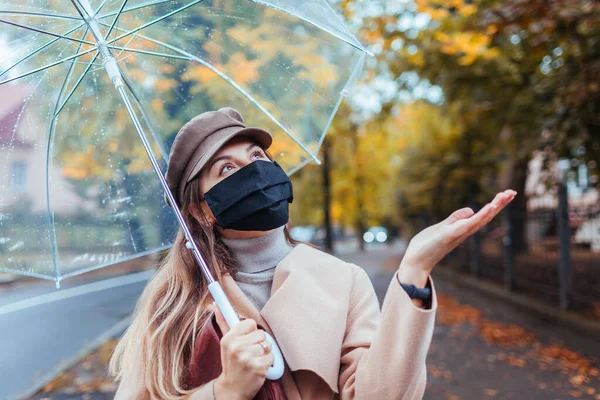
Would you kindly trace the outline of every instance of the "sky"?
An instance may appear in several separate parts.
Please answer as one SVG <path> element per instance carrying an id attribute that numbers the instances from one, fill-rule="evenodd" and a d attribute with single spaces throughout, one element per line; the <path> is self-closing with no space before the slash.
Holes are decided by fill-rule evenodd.
<path id="1" fill-rule="evenodd" d="M 412 102 L 419 99 L 424 99 L 435 104 L 443 103 L 443 92 L 440 87 L 420 78 L 415 71 L 405 71 L 397 80 L 387 74 L 380 68 L 379 74 L 370 81 L 360 80 L 350 95 L 349 100 L 356 113 L 356 120 L 367 119 L 380 112 L 383 104 L 393 101 L 401 103 Z M 389 26 L 390 31 L 397 29 L 410 35 L 417 35 L 419 30 L 426 29 L 431 21 L 429 15 L 416 12 L 416 6 L 412 0 L 383 0 L 379 1 L 365 0 L 355 0 L 349 6 L 354 15 L 347 22 L 349 29 L 360 39 L 359 31 L 363 26 L 366 18 L 379 16 L 383 14 L 401 14 L 396 26 Z M 368 57 L 366 63 L 366 69 L 377 68 L 378 59 L 374 57 Z M 382 48 L 381 44 L 374 44 L 366 47 L 375 55 L 381 54 Z M 393 50 L 399 51 L 403 49 L 404 45 L 398 38 L 392 45 Z M 418 49 L 406 48 L 409 53 Z"/>

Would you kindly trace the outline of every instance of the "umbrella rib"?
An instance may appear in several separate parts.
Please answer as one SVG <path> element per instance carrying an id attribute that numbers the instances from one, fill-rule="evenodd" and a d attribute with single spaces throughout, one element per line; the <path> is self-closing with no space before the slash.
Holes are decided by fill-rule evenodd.
<path id="1" fill-rule="evenodd" d="M 72 88 L 69 93 L 63 101 L 61 105 L 55 109 L 54 114 L 55 118 L 62 110 L 68 101 L 72 96 L 77 88 L 84 78 L 89 71 L 95 61 L 99 57 L 99 52 L 97 52 L 92 59 L 88 64 L 85 69 L 79 77 L 77 81 Z M 76 61 L 72 61 L 72 65 L 74 65 Z M 61 95 L 63 90 L 61 87 Z M 57 103 L 58 105 L 58 100 Z"/>
<path id="2" fill-rule="evenodd" d="M 205 0 L 195 0 L 183 6 L 144 24 L 134 29 L 127 31 L 121 35 L 114 38 L 107 42 L 107 44 L 113 43 L 125 37 L 135 33 L 147 27 L 155 24 L 167 18 L 180 12 L 201 2 Z M 102 24 L 106 26 L 108 24 Z"/>
<path id="3" fill-rule="evenodd" d="M 347 85 L 348 87 L 348 82 L 355 82 L 361 72 L 364 65 L 365 60 L 367 53 L 362 53 L 360 59 L 349 77 L 345 87 L 342 91 L 346 90 Z M 345 96 L 339 96 L 339 97 L 325 126 L 323 132 L 327 133 L 339 108 Z M 316 151 L 318 152 L 325 139 L 325 135 L 322 135 L 317 145 Z"/>
<path id="4" fill-rule="evenodd" d="M 123 0 L 122 4 L 113 21 L 112 24 L 108 30 L 108 31 L 106 34 L 104 39 L 106 40 L 107 39 L 114 28 L 124 8 L 128 1 L 129 0 Z"/>
<path id="5" fill-rule="evenodd" d="M 143 117 L 147 124 L 151 134 L 158 146 L 162 157 L 164 161 L 168 163 L 169 156 L 167 151 L 164 147 L 162 142 L 156 132 L 153 128 L 149 118 L 147 114 L 142 106 L 142 104 L 134 90 L 131 84 L 125 75 L 126 74 L 122 74 L 124 81 L 138 106 Z"/>
<path id="6" fill-rule="evenodd" d="M 307 159 L 303 161 L 297 166 L 288 172 L 287 175 L 290 176 L 294 174 L 296 172 L 301 169 L 305 166 L 310 162 L 311 162 L 311 159 Z"/>
<path id="7" fill-rule="evenodd" d="M 188 57 L 189 60 L 197 62 L 208 68 L 236 89 L 258 108 L 280 128 L 318 164 L 321 163 L 319 159 L 274 116 L 265 108 L 254 97 L 225 74 L 217 69 L 209 63 L 189 53 L 184 50 L 138 33 L 139 37 L 172 50 Z M 143 52 L 139 50 L 127 49 L 122 49 L 126 51 Z M 149 52 L 146 54 L 157 55 Z M 103 25 L 107 25 L 106 24 L 99 22 Z"/>
<path id="8" fill-rule="evenodd" d="M 369 51 L 364 48 L 360 43 L 353 43 L 340 35 L 334 32 L 315 22 L 299 16 L 281 7 L 259 0 L 249 0 L 251 1 L 269 8 L 271 8 L 286 14 L 291 15 L 313 25 L 318 28 L 336 37 L 346 43 L 359 50 L 368 54 L 373 55 Z"/>
<path id="9" fill-rule="evenodd" d="M 0 10 L 0 15 L 5 14 L 21 16 L 45 17 L 56 19 L 61 19 L 76 20 L 80 21 L 81 19 L 80 17 L 67 15 L 50 14 L 44 13 L 32 12 L 18 11 L 4 10 Z"/>
<path id="10" fill-rule="evenodd" d="M 67 83 L 70 79 L 76 62 L 72 60 L 60 90 L 58 95 L 53 114 L 53 118 L 57 118 L 56 117 L 60 111 L 56 112 L 59 107 L 58 105 L 60 102 L 60 98 L 63 93 Z M 92 60 L 87 67 L 78 80 L 75 86 L 70 93 L 68 97 L 72 95 L 76 87 L 81 81 L 89 68 L 93 63 L 99 54 L 97 53 L 92 59 Z M 83 36 L 87 35 L 89 28 L 86 28 Z M 61 110 L 68 99 L 67 98 L 60 107 Z M 80 51 L 82 44 L 80 44 L 77 51 Z"/>
<path id="11" fill-rule="evenodd" d="M 9 71 L 21 63 L 54 43 L 61 38 L 56 38 L 52 40 L 41 46 L 37 49 L 22 58 L 16 62 L 11 66 L 1 73 L 0 74 L 0 78 L 4 75 Z M 66 32 L 62 35 L 67 35 L 75 31 L 85 25 L 85 23 L 82 23 L 77 26 Z M 94 17 L 104 6 L 108 0 L 104 0 L 97 10 L 94 14 Z"/>
<path id="12" fill-rule="evenodd" d="M 137 53 L 155 56 L 188 61 L 194 61 L 190 57 L 174 55 L 152 51 L 122 47 L 109 45 L 108 47 L 112 49 L 117 50 L 135 53 Z M 144 38 L 142 35 L 138 35 L 139 37 Z"/>
<path id="13" fill-rule="evenodd" d="M 96 17 L 97 15 L 105 5 L 108 1 L 109 0 L 103 0 L 103 1 L 98 8 L 94 13 L 93 17 Z"/>
<path id="14" fill-rule="evenodd" d="M 132 11 L 142 8 L 155 5 L 170 2 L 173 0 L 155 0 L 157 1 L 153 1 L 145 3 L 130 7 L 131 8 L 124 9 L 122 13 L 126 13 Z M 114 11 L 109 13 L 102 15 L 98 17 L 98 20 L 107 18 L 108 17 L 115 15 L 117 12 Z"/>
<path id="15" fill-rule="evenodd" d="M 95 45 L 94 43 L 86 41 L 81 39 L 77 39 L 72 37 L 54 33 L 40 29 L 20 24 L 2 19 L 0 19 L 0 22 L 10 25 L 33 31 L 40 33 L 46 34 L 60 39 L 60 38 L 69 40 L 90 45 Z"/>
<path id="16" fill-rule="evenodd" d="M 138 37 L 138 33 L 136 33 L 132 35 L 131 36 L 127 42 L 122 47 L 124 48 L 120 50 L 120 51 L 115 57 L 117 60 L 117 62 L 122 61 L 122 59 L 118 59 L 121 55 L 125 49 L 127 49 L 130 43 L 137 37 Z M 109 45 L 108 47 L 113 47 Z"/>
<path id="17" fill-rule="evenodd" d="M 36 69 L 27 72 L 19 75 L 15 77 L 7 79 L 3 81 L 0 81 L 0 85 L 13 81 L 38 72 L 43 71 L 52 67 L 60 64 L 67 61 L 77 58 L 88 53 L 99 50 L 95 47 L 65 58 L 60 60 Z"/>
<path id="18" fill-rule="evenodd" d="M 50 244 L 52 251 L 55 270 L 56 281 L 59 282 L 58 256 L 57 239 L 56 234 L 54 214 L 51 210 L 50 181 L 50 168 L 52 159 L 51 157 L 54 134 L 56 130 L 57 115 L 56 110 L 60 101 L 61 96 L 64 91 L 66 86 L 72 75 L 76 61 L 72 60 L 56 99 L 54 114 L 52 118 L 46 146 L 46 172 L 45 176 L 46 190 L 46 199 L 48 220 L 49 228 L 52 232 L 52 237 L 50 240 Z M 87 26 L 82 37 L 85 37 L 90 29 Z M 83 43 L 78 44 L 77 53 L 81 50 Z"/>

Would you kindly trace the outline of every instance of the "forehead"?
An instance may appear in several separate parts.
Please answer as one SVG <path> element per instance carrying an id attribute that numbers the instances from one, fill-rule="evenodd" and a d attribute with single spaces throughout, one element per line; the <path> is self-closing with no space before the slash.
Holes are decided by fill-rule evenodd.
<path id="1" fill-rule="evenodd" d="M 222 146 L 214 155 L 211 159 L 212 159 L 240 151 L 245 151 L 249 146 L 253 144 L 259 146 L 255 142 L 250 139 L 246 137 L 235 137 Z"/>

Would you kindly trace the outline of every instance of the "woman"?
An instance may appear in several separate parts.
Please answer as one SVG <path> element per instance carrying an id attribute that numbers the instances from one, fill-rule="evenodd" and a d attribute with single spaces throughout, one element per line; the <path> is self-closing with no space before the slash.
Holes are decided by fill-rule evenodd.
<path id="1" fill-rule="evenodd" d="M 274 336 L 285 358 L 286 368 L 280 383 L 288 399 L 420 399 L 424 395 L 426 380 L 426 357 L 433 331 L 437 300 L 430 271 L 447 253 L 491 220 L 517 193 L 511 190 L 500 193 L 476 215 L 470 208 L 459 209 L 442 222 L 426 229 L 412 239 L 399 268 L 389 286 L 381 312 L 372 284 L 363 269 L 290 239 L 288 231 L 288 206 L 292 199 L 291 183 L 283 171 L 266 153 L 273 139 L 265 130 L 246 127 L 240 114 L 229 107 L 197 116 L 181 128 L 172 147 L 166 178 L 192 233 L 214 276 L 222 285 L 237 312 L 246 318 L 230 330 L 217 310 L 216 319 L 223 335 L 219 348 L 222 369 L 216 378 L 196 387 L 190 384 L 190 367 L 200 355 L 194 353 L 195 341 L 212 320 L 215 308 L 206 285 L 180 231 L 165 261 L 145 289 L 136 307 L 133 322 L 117 346 L 110 365 L 111 374 L 121 382 L 115 399 L 252 399 L 263 385 L 266 371 L 273 361 L 262 327 Z"/>

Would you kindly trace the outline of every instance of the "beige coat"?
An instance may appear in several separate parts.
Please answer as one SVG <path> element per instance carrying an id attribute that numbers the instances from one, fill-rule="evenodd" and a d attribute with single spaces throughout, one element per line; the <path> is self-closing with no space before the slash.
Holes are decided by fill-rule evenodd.
<path id="1" fill-rule="evenodd" d="M 395 274 L 389 286 L 381 312 L 373 286 L 363 269 L 300 243 L 276 267 L 270 298 L 260 313 L 242 292 L 231 276 L 227 275 L 222 283 L 223 288 L 238 313 L 246 317 L 253 318 L 275 337 L 286 361 L 286 368 L 281 382 L 289 400 L 346 399 L 385 400 L 400 399 L 422 399 L 426 384 L 426 357 L 432 337 L 437 303 L 435 289 L 429 276 L 433 295 L 432 308 L 427 310 L 416 307 L 399 284 Z M 205 385 L 194 395 L 195 399 L 213 399 L 213 381 Z"/>

